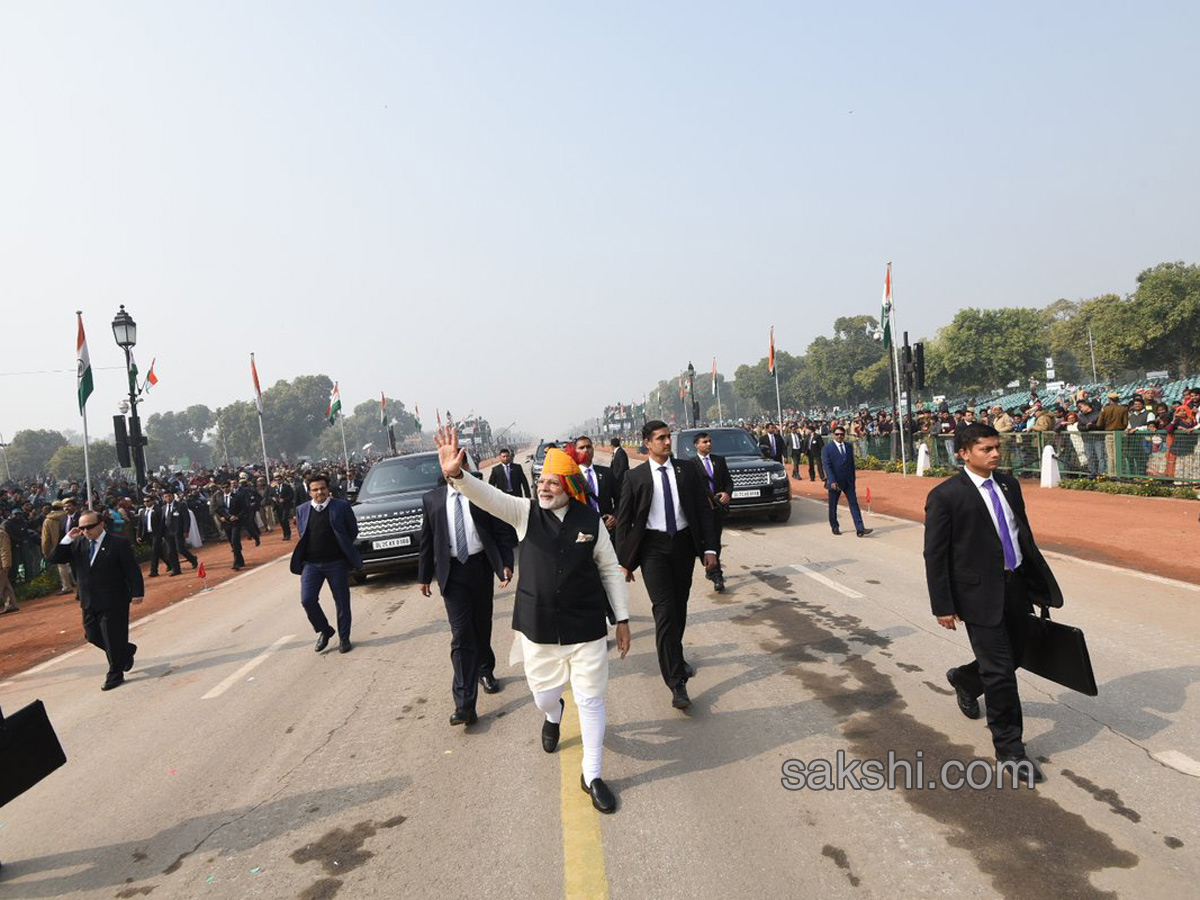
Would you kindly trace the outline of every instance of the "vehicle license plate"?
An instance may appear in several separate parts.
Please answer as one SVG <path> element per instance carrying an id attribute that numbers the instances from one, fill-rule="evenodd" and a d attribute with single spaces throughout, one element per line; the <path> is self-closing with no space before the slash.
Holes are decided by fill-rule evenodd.
<path id="1" fill-rule="evenodd" d="M 372 546 L 372 550 L 379 550 L 407 546 L 411 545 L 411 536 L 405 536 L 397 538 L 373 541 Z"/>
<path id="2" fill-rule="evenodd" d="M 734 490 L 731 495 L 733 499 L 756 498 L 760 496 L 760 489 L 746 489 L 744 490 Z"/>

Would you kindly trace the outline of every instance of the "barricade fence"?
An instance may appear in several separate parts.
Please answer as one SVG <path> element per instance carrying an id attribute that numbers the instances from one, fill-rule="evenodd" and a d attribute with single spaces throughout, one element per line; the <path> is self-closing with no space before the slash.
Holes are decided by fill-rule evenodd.
<path id="1" fill-rule="evenodd" d="M 1040 477 L 1045 447 L 1052 446 L 1062 477 L 1103 477 L 1116 480 L 1152 480 L 1200 486 L 1200 433 L 1134 432 L 1012 432 L 1000 434 L 1001 468 L 1023 477 Z M 955 453 L 953 435 L 926 435 L 917 439 L 917 446 L 923 443 L 928 447 L 931 466 L 947 468 L 960 465 Z M 870 435 L 850 441 L 858 457 L 868 455 L 883 460 L 899 460 L 901 456 L 888 435 Z"/>

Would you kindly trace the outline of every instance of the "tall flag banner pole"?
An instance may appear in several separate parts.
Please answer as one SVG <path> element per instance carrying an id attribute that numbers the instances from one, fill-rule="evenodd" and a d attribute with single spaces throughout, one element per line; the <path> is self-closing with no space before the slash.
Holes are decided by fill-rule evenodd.
<path id="1" fill-rule="evenodd" d="M 772 325 L 770 331 L 769 354 L 768 360 L 769 370 L 774 376 L 776 397 L 777 397 L 777 423 L 782 423 L 781 401 L 778 377 L 778 368 L 775 363 L 774 332 Z"/>
<path id="2" fill-rule="evenodd" d="M 887 266 L 881 316 L 881 323 L 883 330 L 883 341 L 885 349 L 891 348 L 896 378 L 896 407 L 894 411 L 897 427 L 899 427 L 903 476 L 907 478 L 907 443 L 905 439 L 905 431 L 902 400 L 901 371 L 897 345 L 893 338 L 895 331 L 895 312 L 892 291 L 891 268 L 892 264 L 889 260 Z"/>
<path id="3" fill-rule="evenodd" d="M 715 356 L 713 360 L 712 377 L 712 387 L 714 395 L 717 397 L 718 411 L 718 421 L 723 422 L 723 413 L 721 407 L 721 402 L 720 393 L 717 386 L 717 369 Z"/>
<path id="4" fill-rule="evenodd" d="M 77 387 L 78 401 L 83 423 L 85 476 L 87 495 L 87 506 L 89 510 L 93 509 L 92 500 L 92 483 L 90 474 L 89 443 L 86 410 L 86 402 L 94 389 L 93 376 L 82 317 L 81 311 L 77 311 Z"/>
<path id="5" fill-rule="evenodd" d="M 331 425 L 335 420 L 340 422 L 344 458 L 347 475 L 349 477 L 349 468 L 348 452 L 344 428 L 344 415 L 340 415 L 342 408 L 340 397 L 339 383 L 335 382 L 331 393 L 326 415 Z"/>
<path id="6" fill-rule="evenodd" d="M 264 458 L 264 472 L 269 486 L 271 482 L 271 477 L 265 441 L 265 435 L 263 421 L 263 412 L 264 408 L 262 394 L 256 366 L 255 355 L 252 351 L 251 356 L 251 368 L 260 433 L 260 437 Z"/>
<path id="7" fill-rule="evenodd" d="M 415 430 L 418 436 L 421 434 L 422 430 L 420 419 L 419 404 L 414 404 L 414 416 Z"/>

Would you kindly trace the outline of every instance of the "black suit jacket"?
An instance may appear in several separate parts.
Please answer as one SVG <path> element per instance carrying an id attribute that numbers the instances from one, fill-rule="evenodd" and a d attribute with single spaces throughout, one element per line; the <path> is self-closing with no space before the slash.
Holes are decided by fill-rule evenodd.
<path id="1" fill-rule="evenodd" d="M 642 545 L 654 492 L 651 478 L 657 475 L 657 464 L 650 458 L 644 465 L 631 469 L 624 479 L 617 520 L 616 547 L 621 566 L 631 572 L 640 566 Z M 707 550 L 716 551 L 718 547 L 713 512 L 707 499 L 707 488 L 703 483 L 695 466 L 680 462 L 672 457 L 668 464 L 673 466 L 680 496 L 679 501 L 688 522 L 690 532 L 698 558 Z"/>
<path id="2" fill-rule="evenodd" d="M 149 508 L 144 507 L 138 510 L 137 523 L 137 535 L 139 541 L 146 542 L 157 537 L 163 537 L 167 532 L 161 505 L 156 504 Z M 147 524 L 147 512 L 151 512 L 149 528 Z"/>
<path id="3" fill-rule="evenodd" d="M 528 480 L 521 465 L 514 462 L 509 465 L 513 490 L 509 491 L 506 481 L 503 465 L 499 464 L 493 467 L 489 477 L 489 484 L 506 493 L 516 497 L 532 498 L 532 494 Z"/>
<path id="4" fill-rule="evenodd" d="M 443 485 L 425 494 L 422 499 L 424 515 L 420 539 L 418 565 L 418 584 L 429 584 L 435 580 L 444 595 L 452 561 L 450 537 L 451 524 L 446 509 L 448 488 Z M 498 578 L 504 579 L 504 569 L 513 567 L 512 549 L 501 538 L 501 521 L 473 504 L 467 504 L 488 561 Z"/>
<path id="5" fill-rule="evenodd" d="M 90 562 L 90 542 L 82 537 L 70 543 L 57 545 L 51 559 L 56 564 L 74 564 L 78 593 L 83 609 L 100 612 L 129 606 L 132 598 L 145 596 L 144 581 L 140 567 L 136 561 L 131 544 L 115 534 L 106 533 L 96 555 L 95 562 Z"/>
<path id="6" fill-rule="evenodd" d="M 156 517 L 162 520 L 165 526 L 164 532 L 173 536 L 178 540 L 184 540 L 190 528 L 190 512 L 186 503 L 177 500 L 173 502 L 170 517 L 166 512 L 166 504 L 162 504 L 158 509 L 158 513 Z"/>
<path id="7" fill-rule="evenodd" d="M 610 468 L 593 464 L 592 468 L 597 484 L 597 499 L 599 507 L 599 512 L 602 516 L 609 515 L 615 515 L 618 496 L 616 492 L 615 480 Z"/>
<path id="8" fill-rule="evenodd" d="M 710 498 L 710 505 L 717 509 L 717 505 L 713 495 L 720 493 L 733 493 L 733 483 L 725 457 L 715 454 L 710 454 L 709 459 L 713 468 L 713 486 L 710 490 L 708 475 L 702 460 L 698 454 L 692 461 L 698 472 L 707 494 Z M 720 509 L 727 509 L 723 505 Z"/>
<path id="9" fill-rule="evenodd" d="M 924 554 L 928 588 L 933 612 L 935 616 L 959 615 L 965 622 L 987 626 L 996 626 L 1003 619 L 1005 590 L 1003 545 L 984 500 L 967 473 L 963 471 L 930 490 L 926 504 Z M 996 471 L 993 478 L 1002 491 L 1017 521 L 1026 593 L 1032 601 L 1044 606 L 1061 607 L 1064 600 L 1055 578 L 1037 546 L 1028 522 L 1019 481 L 1010 476 Z"/>
<path id="10" fill-rule="evenodd" d="M 819 458 L 825 443 L 823 438 L 818 432 L 814 431 L 803 439 L 806 453 Z"/>
<path id="11" fill-rule="evenodd" d="M 226 505 L 224 492 L 217 491 L 217 498 L 216 511 L 218 519 L 225 525 L 243 525 L 252 514 L 249 508 L 249 502 L 247 494 L 241 488 L 232 492 L 229 503 Z M 230 521 L 233 516 L 238 517 L 236 522 Z"/>
<path id="12" fill-rule="evenodd" d="M 610 468 L 613 476 L 615 485 L 614 494 L 618 501 L 621 495 L 623 480 L 630 468 L 629 459 L 626 450 L 622 447 L 617 447 L 612 452 Z"/>
<path id="13" fill-rule="evenodd" d="M 771 447 L 771 440 L 772 436 L 769 433 L 762 436 L 759 441 L 760 446 L 765 449 L 767 457 L 781 463 L 786 452 L 791 442 L 783 435 L 777 432 L 774 436 L 775 442 L 775 447 L 773 453 Z"/>

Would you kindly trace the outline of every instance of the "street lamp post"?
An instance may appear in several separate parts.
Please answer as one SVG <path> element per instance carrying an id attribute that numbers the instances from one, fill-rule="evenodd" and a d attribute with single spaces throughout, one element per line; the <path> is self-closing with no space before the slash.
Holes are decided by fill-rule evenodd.
<path id="1" fill-rule="evenodd" d="M 695 399 L 694 386 L 695 368 L 690 360 L 687 369 L 689 380 L 689 387 L 692 416 L 692 427 L 695 428 L 698 424 L 698 405 Z"/>
<path id="2" fill-rule="evenodd" d="M 11 481 L 11 475 L 7 458 L 6 448 L 10 444 L 4 442 L 1 434 L 0 436 L 0 454 L 3 454 L 3 458 L 5 473 L 5 477 L 6 481 Z"/>
<path id="3" fill-rule="evenodd" d="M 135 380 L 132 370 L 131 350 L 136 344 L 136 323 L 126 311 L 123 303 L 112 323 L 114 338 L 118 346 L 124 350 L 129 386 L 130 424 L 128 436 L 137 485 L 140 491 L 146 487 L 146 479 L 144 449 L 146 441 L 142 435 L 137 408 L 138 400 Z"/>

